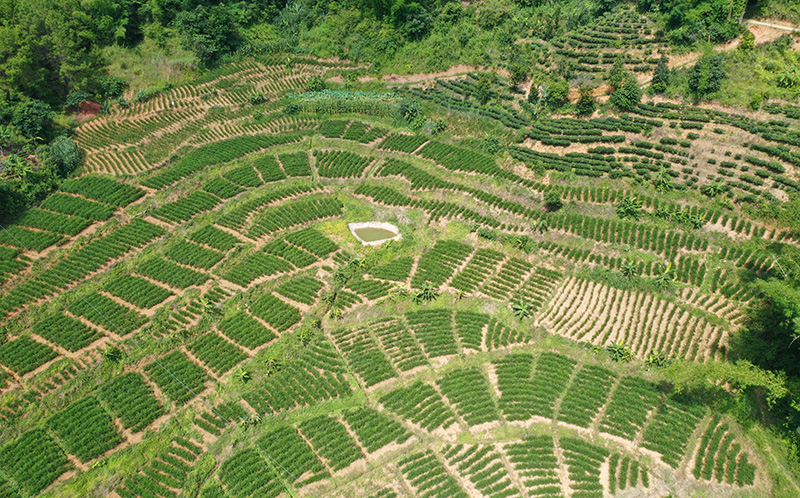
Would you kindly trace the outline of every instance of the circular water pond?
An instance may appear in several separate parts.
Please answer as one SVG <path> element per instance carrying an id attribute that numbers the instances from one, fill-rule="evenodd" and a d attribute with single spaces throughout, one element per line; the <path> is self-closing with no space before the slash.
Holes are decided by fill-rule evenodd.
<path id="1" fill-rule="evenodd" d="M 360 223 L 350 223 L 348 226 L 351 232 L 363 245 L 378 245 L 390 240 L 397 240 L 402 238 L 397 227 L 389 223 L 377 222 L 364 222 Z"/>

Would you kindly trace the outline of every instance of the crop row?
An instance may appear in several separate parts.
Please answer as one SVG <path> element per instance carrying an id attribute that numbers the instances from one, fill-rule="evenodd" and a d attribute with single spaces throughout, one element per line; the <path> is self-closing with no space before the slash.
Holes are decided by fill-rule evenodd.
<path id="1" fill-rule="evenodd" d="M 207 245 L 217 250 L 225 252 L 229 251 L 241 242 L 238 238 L 212 225 L 207 225 L 189 235 L 189 239 L 198 243 Z"/>
<path id="2" fill-rule="evenodd" d="M 170 496 L 175 493 L 171 490 L 182 488 L 187 479 L 188 474 L 192 471 L 192 466 L 201 451 L 200 447 L 188 440 L 179 436 L 174 438 L 172 445 L 149 460 L 148 464 L 142 468 L 138 474 L 128 476 L 123 479 L 123 487 L 118 487 L 115 491 L 123 498 L 134 498 L 158 496 Z"/>
<path id="3" fill-rule="evenodd" d="M 495 161 L 492 157 L 466 149 L 439 142 L 431 141 L 424 146 L 419 150 L 419 154 L 424 157 L 432 160 L 450 170 L 481 173 L 490 175 L 494 175 L 499 169 Z"/>
<path id="4" fill-rule="evenodd" d="M 104 176 L 86 175 L 79 178 L 65 180 L 60 186 L 61 191 L 72 193 L 116 207 L 123 207 L 133 202 L 143 196 L 144 192 L 141 188 L 127 184 L 121 183 Z"/>
<path id="5" fill-rule="evenodd" d="M 726 333 L 722 328 L 697 315 L 693 315 L 669 301 L 644 292 L 623 290 L 572 277 L 559 290 L 542 320 L 560 335 L 575 340 L 585 341 L 602 346 L 621 341 L 629 346 L 635 355 L 642 357 L 653 351 L 663 351 L 674 357 L 699 358 L 712 358 L 717 354 Z M 603 304 L 598 310 L 596 304 L 586 308 L 588 302 Z M 742 291 L 739 286 L 730 292 Z"/>
<path id="6" fill-rule="evenodd" d="M 94 324 L 104 328 L 116 334 L 123 335 L 129 334 L 143 325 L 147 321 L 146 317 L 123 306 L 101 294 L 94 292 L 84 296 L 70 304 L 67 309 L 74 315 L 83 317 Z"/>
<path id="7" fill-rule="evenodd" d="M 309 305 L 314 305 L 318 294 L 323 285 L 320 281 L 314 278 L 305 276 L 299 276 L 279 286 L 275 290 L 277 293 L 295 301 Z"/>
<path id="8" fill-rule="evenodd" d="M 273 461 L 276 465 L 270 465 L 280 477 L 283 482 L 294 482 L 295 486 L 301 487 L 330 476 L 324 468 L 304 439 L 297 433 L 296 429 L 289 427 L 282 427 L 270 431 L 257 441 L 257 445 L 268 455 L 272 455 Z"/>
<path id="9" fill-rule="evenodd" d="M 547 269 L 542 267 L 538 267 L 516 292 L 514 298 L 515 301 L 522 300 L 527 303 L 532 307 L 532 311 L 536 311 L 542 307 L 544 303 L 552 294 L 557 286 L 563 279 L 563 274 L 557 271 Z"/>
<path id="10" fill-rule="evenodd" d="M 490 384 L 482 373 L 476 368 L 465 368 L 451 371 L 440 378 L 437 383 L 441 391 L 448 400 L 456 409 L 463 419 L 470 425 L 475 425 L 499 419 L 499 412 L 492 397 Z"/>
<path id="11" fill-rule="evenodd" d="M 221 178 L 214 178 L 203 185 L 203 190 L 220 198 L 221 199 L 228 199 L 244 191 L 240 186 L 236 185 L 225 179 L 220 177 Z"/>
<path id="12" fill-rule="evenodd" d="M 301 318 L 299 310 L 293 306 L 288 304 L 271 294 L 265 294 L 252 303 L 251 312 L 256 316 L 263 320 L 279 332 L 284 331 L 299 322 Z"/>
<path id="13" fill-rule="evenodd" d="M 309 227 L 287 235 L 286 240 L 299 247 L 321 258 L 325 258 L 331 253 L 337 250 L 338 246 L 327 237 L 317 230 Z"/>
<path id="14" fill-rule="evenodd" d="M 567 469 L 571 488 L 580 490 L 580 496 L 584 498 L 604 498 L 603 487 L 600 481 L 601 466 L 609 455 L 609 451 L 604 448 L 597 446 L 577 438 L 562 438 L 559 442 Z"/>
<path id="15" fill-rule="evenodd" d="M 486 282 L 480 291 L 493 298 L 503 300 L 508 299 L 511 293 L 523 283 L 533 267 L 532 264 L 524 260 L 512 257 L 506 260 L 495 275 Z"/>
<path id="16" fill-rule="evenodd" d="M 326 151 L 315 150 L 316 164 L 317 170 L 320 176 L 326 178 L 357 178 L 363 176 L 364 171 L 374 159 L 368 157 L 360 156 L 351 152 L 338 150 Z"/>
<path id="17" fill-rule="evenodd" d="M 318 130 L 321 135 L 327 138 L 340 138 L 344 135 L 345 131 L 348 126 L 349 122 L 342 120 L 328 120 L 322 122 L 319 127 Z"/>
<path id="18" fill-rule="evenodd" d="M 138 432 L 142 430 L 164 413 L 163 407 L 154 395 L 153 389 L 145 383 L 141 375 L 135 372 L 129 372 L 113 379 L 100 388 L 100 397 L 107 403 L 115 417 L 120 418 L 122 425 L 133 432 Z"/>
<path id="19" fill-rule="evenodd" d="M 209 377 L 203 368 L 193 363 L 180 351 L 173 351 L 150 364 L 144 369 L 149 378 L 178 406 L 182 406 L 202 392 Z"/>
<path id="20" fill-rule="evenodd" d="M 457 354 L 458 350 L 453 329 L 452 318 L 452 312 L 444 307 L 436 309 L 425 309 L 406 313 L 405 317 L 408 324 L 428 357 L 432 358 Z"/>
<path id="21" fill-rule="evenodd" d="M 87 326 L 78 320 L 59 312 L 57 312 L 37 322 L 32 328 L 33 332 L 53 343 L 58 345 L 72 352 L 77 351 L 89 345 L 104 335 L 100 332 Z"/>
<path id="22" fill-rule="evenodd" d="M 451 240 L 439 240 L 433 247 L 420 257 L 416 271 L 412 280 L 412 287 L 417 288 L 422 288 L 426 283 L 431 285 L 437 287 L 444 283 L 452 274 L 456 268 L 467 258 L 472 251 L 472 249 L 469 245 Z"/>
<path id="23" fill-rule="evenodd" d="M 665 254 L 670 259 L 675 258 L 679 249 L 706 251 L 708 247 L 708 241 L 688 233 L 639 225 L 632 222 L 579 215 L 556 215 L 549 218 L 550 226 L 588 239 L 615 244 L 626 244 L 643 249 Z"/>
<path id="24" fill-rule="evenodd" d="M 186 197 L 164 205 L 151 211 L 150 214 L 156 218 L 166 221 L 175 223 L 185 221 L 193 217 L 199 213 L 212 209 L 220 203 L 220 199 L 214 195 L 201 191 L 194 191 Z"/>
<path id="25" fill-rule="evenodd" d="M 352 369 L 360 376 L 367 388 L 398 375 L 377 344 L 365 330 L 360 328 L 347 329 L 342 328 L 331 331 L 332 338 Z"/>
<path id="26" fill-rule="evenodd" d="M 311 176 L 311 170 L 309 164 L 307 152 L 298 152 L 296 153 L 279 155 L 278 158 L 282 165 L 284 170 L 289 177 L 294 177 Z"/>
<path id="27" fill-rule="evenodd" d="M 316 197 L 314 198 L 301 199 L 291 203 L 286 203 L 265 209 L 255 218 L 248 232 L 249 237 L 257 238 L 281 229 L 288 228 L 311 221 L 341 216 L 344 205 L 337 199 L 329 197 Z"/>
<path id="28" fill-rule="evenodd" d="M 496 320 L 491 320 L 489 324 L 486 335 L 485 343 L 488 350 L 494 350 L 507 347 L 513 344 L 522 344 L 530 341 L 530 335 L 526 330 L 509 327 Z"/>
<path id="29" fill-rule="evenodd" d="M 143 309 L 148 309 L 162 302 L 174 294 L 171 291 L 152 283 L 145 279 L 140 277 L 128 274 L 122 274 L 114 277 L 106 283 L 104 290 L 109 293 L 125 301 Z"/>
<path id="30" fill-rule="evenodd" d="M 389 317 L 370 323 L 369 327 L 379 342 L 394 367 L 402 373 L 427 364 L 427 360 L 414 336 L 400 317 Z"/>
<path id="31" fill-rule="evenodd" d="M 562 403 L 559 409 L 558 420 L 583 427 L 588 427 L 593 419 L 605 402 L 616 379 L 612 371 L 599 366 L 585 365 L 578 372 L 564 395 Z"/>
<path id="32" fill-rule="evenodd" d="M 555 453 L 555 445 L 551 435 L 529 435 L 521 442 L 507 445 L 504 449 L 511 467 L 520 478 L 521 483 L 531 497 L 536 498 L 556 498 L 562 496 L 561 481 L 559 477 L 559 466 Z"/>
<path id="33" fill-rule="evenodd" d="M 316 454 L 325 460 L 333 471 L 344 469 L 354 462 L 364 457 L 354 440 L 340 422 L 330 416 L 322 415 L 304 421 L 298 427 L 300 431 L 314 449 Z"/>
<path id="34" fill-rule="evenodd" d="M 439 428 L 446 428 L 456 422 L 454 414 L 444 403 L 441 396 L 432 386 L 418 380 L 405 387 L 397 388 L 381 397 L 380 402 L 390 410 L 402 417 L 419 425 L 424 429 L 430 431 Z"/>
<path id="35" fill-rule="evenodd" d="M 191 286 L 197 286 L 201 285 L 209 279 L 208 275 L 179 265 L 169 260 L 158 258 L 154 258 L 146 261 L 138 266 L 136 270 L 140 274 L 178 289 L 185 289 Z"/>
<path id="36" fill-rule="evenodd" d="M 0 346 L 0 363 L 8 368 L 20 376 L 25 375 L 58 356 L 59 355 L 48 346 L 25 336 L 6 342 Z"/>
<path id="37" fill-rule="evenodd" d="M 299 247 L 288 243 L 285 239 L 275 239 L 268 243 L 262 248 L 262 252 L 283 258 L 298 268 L 304 268 L 314 263 L 318 257 Z"/>
<path id="38" fill-rule="evenodd" d="M 505 258 L 504 254 L 491 249 L 478 249 L 462 271 L 455 275 L 450 283 L 450 286 L 468 293 L 474 292 L 496 269 L 499 263 Z"/>
<path id="39" fill-rule="evenodd" d="M 253 349 L 266 343 L 276 338 L 275 334 L 255 319 L 244 312 L 238 312 L 222 319 L 217 326 L 220 331 L 226 336 L 238 344 L 249 349 Z"/>
<path id="40" fill-rule="evenodd" d="M 239 186 L 247 188 L 257 187 L 262 186 L 263 182 L 251 163 L 246 163 L 242 165 L 223 173 L 223 178 Z"/>
<path id="41" fill-rule="evenodd" d="M 142 184 L 151 188 L 160 189 L 194 173 L 207 166 L 225 163 L 259 150 L 272 146 L 296 142 L 303 138 L 303 132 L 293 132 L 276 135 L 241 136 L 205 145 L 191 151 L 166 171 L 143 181 Z"/>
<path id="42" fill-rule="evenodd" d="M 212 249 L 208 249 L 194 243 L 183 241 L 179 241 L 168 248 L 165 252 L 167 257 L 179 263 L 190 266 L 207 270 L 211 269 L 215 265 L 224 257 L 224 254 Z"/>
<path id="43" fill-rule="evenodd" d="M 351 279 L 348 283 L 346 287 L 354 292 L 363 296 L 368 300 L 374 300 L 386 296 L 391 292 L 393 285 L 386 282 L 364 278 L 359 276 Z"/>
<path id="44" fill-rule="evenodd" d="M 649 476 L 646 468 L 640 465 L 638 461 L 632 459 L 628 456 L 621 457 L 619 453 L 613 453 L 609 460 L 609 490 L 613 493 L 627 488 L 636 486 L 649 487 Z"/>
<path id="45" fill-rule="evenodd" d="M 246 392 L 243 396 L 247 403 L 261 415 L 275 413 L 301 406 L 311 405 L 327 400 L 349 396 L 353 392 L 345 375 L 346 369 L 341 357 L 329 342 L 318 344 L 314 344 L 278 372 L 271 375 L 261 384 Z"/>
<path id="46" fill-rule="evenodd" d="M 484 496 L 491 498 L 503 498 L 511 496 L 520 496 L 521 492 L 511 480 L 500 453 L 491 445 L 466 445 L 461 444 L 445 449 L 444 455 L 450 466 L 458 469 L 458 475 L 466 477 Z"/>
<path id="47" fill-rule="evenodd" d="M 713 417 L 707 429 L 702 436 L 696 458 L 693 473 L 696 478 L 708 480 L 715 479 L 720 482 L 741 486 L 753 484 L 755 476 L 756 468 L 749 460 L 748 453 L 742 449 L 741 444 L 737 442 L 735 436 L 730 432 L 728 424 L 720 421 L 719 415 Z"/>
<path id="48" fill-rule="evenodd" d="M 483 338 L 483 330 L 490 320 L 489 314 L 461 310 L 457 310 L 454 314 L 454 331 L 463 349 L 471 349 L 475 351 L 480 351 Z"/>
<path id="49" fill-rule="evenodd" d="M 441 87 L 452 89 L 453 87 L 447 83 L 439 81 L 436 87 L 424 89 L 410 88 L 406 91 L 415 98 L 431 101 L 441 106 L 449 109 L 467 113 L 474 113 L 483 118 L 492 119 L 509 128 L 520 129 L 529 125 L 530 121 L 516 111 L 513 107 L 505 105 L 482 105 L 476 100 L 470 100 L 444 92 Z"/>
<path id="50" fill-rule="evenodd" d="M 65 444 L 68 452 L 76 455 L 83 463 L 96 458 L 121 443 L 122 439 L 110 416 L 95 397 L 89 396 L 74 403 L 48 420 L 47 425 Z"/>
<path id="51" fill-rule="evenodd" d="M 705 413 L 704 407 L 694 404 L 688 404 L 672 399 L 667 399 L 658 409 L 643 435 L 642 446 L 661 454 L 664 462 L 674 468 L 678 467 L 685 452 L 690 438 Z"/>
<path id="52" fill-rule="evenodd" d="M 222 375 L 249 357 L 248 355 L 238 347 L 229 343 L 214 333 L 208 333 L 198 338 L 189 348 L 193 355 L 201 361 L 218 376 Z"/>
<path id="53" fill-rule="evenodd" d="M 371 126 L 358 121 L 352 121 L 341 139 L 357 141 L 361 143 L 366 144 L 383 137 L 388 133 L 387 129 L 375 126 Z"/>
<path id="54" fill-rule="evenodd" d="M 94 221 L 101 221 L 106 220 L 113 215 L 115 208 L 111 206 L 76 196 L 55 192 L 47 197 L 40 205 L 41 208 L 55 212 L 79 217 Z"/>
<path id="55" fill-rule="evenodd" d="M 399 257 L 385 264 L 377 266 L 368 270 L 369 273 L 372 277 L 380 279 L 398 282 L 402 282 L 406 281 L 411 271 L 413 263 L 413 259 L 409 257 Z"/>
<path id="56" fill-rule="evenodd" d="M 165 232 L 159 227 L 138 218 L 118 229 L 85 245 L 51 267 L 51 271 L 41 273 L 14 288 L 0 300 L 0 315 L 11 311 L 31 302 L 61 290 L 71 283 L 86 277 L 91 273 L 105 266 L 108 262 L 121 256 L 134 248 L 140 248 Z"/>
<path id="57" fill-rule="evenodd" d="M 389 150 L 411 153 L 418 149 L 423 143 L 427 142 L 427 138 L 421 135 L 413 135 L 391 134 L 380 143 L 379 148 Z"/>
<path id="58" fill-rule="evenodd" d="M 658 405 L 661 396 L 655 384 L 637 377 L 624 377 L 613 393 L 606 409 L 605 416 L 601 422 L 600 427 L 601 431 L 628 439 L 633 440 L 646 422 L 648 413 Z"/>
<path id="59" fill-rule="evenodd" d="M 0 244 L 5 244 L 13 247 L 40 252 L 53 245 L 61 243 L 64 239 L 64 235 L 45 231 L 35 231 L 19 226 L 13 225 L 4 229 L 0 234 Z"/>
<path id="60" fill-rule="evenodd" d="M 37 494 L 48 486 L 62 474 L 71 468 L 69 460 L 57 443 L 43 429 L 34 429 L 24 433 L 12 442 L 0 449 L 0 467 L 6 471 L 22 486 L 24 490 L 33 495 Z"/>
<path id="61" fill-rule="evenodd" d="M 32 208 L 25 211 L 22 215 L 15 219 L 14 224 L 18 226 L 30 227 L 63 235 L 76 235 L 88 227 L 91 221 L 84 218 L 62 214 L 36 208 Z"/>
<path id="62" fill-rule="evenodd" d="M 431 498 L 468 498 L 468 494 L 460 487 L 455 479 L 448 473 L 444 467 L 429 450 L 422 452 L 414 453 L 401 459 L 398 463 L 403 474 L 416 491 L 416 496 L 425 496 Z"/>

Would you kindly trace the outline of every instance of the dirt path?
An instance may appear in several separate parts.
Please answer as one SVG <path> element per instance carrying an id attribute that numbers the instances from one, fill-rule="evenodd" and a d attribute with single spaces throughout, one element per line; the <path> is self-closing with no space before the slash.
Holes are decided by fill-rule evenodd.
<path id="1" fill-rule="evenodd" d="M 759 45 L 773 41 L 783 35 L 786 30 L 791 31 L 800 32 L 800 29 L 793 28 L 754 21 L 747 21 L 748 28 L 753 34 L 755 38 L 755 45 Z M 684 67 L 696 63 L 703 54 L 698 52 L 693 52 L 669 58 L 668 67 L 672 69 Z M 715 46 L 716 51 L 730 51 L 738 48 L 741 36 L 724 44 Z M 648 85 L 652 78 L 651 74 L 641 75 L 638 80 L 641 85 Z"/>
<path id="2" fill-rule="evenodd" d="M 747 20 L 746 24 L 750 25 L 761 26 L 781 30 L 793 32 L 800 32 L 800 28 L 796 28 L 794 27 L 776 24 L 763 22 L 759 21 Z"/>
<path id="3" fill-rule="evenodd" d="M 397 84 L 418 83 L 432 80 L 457 76 L 472 72 L 481 71 L 489 72 L 493 71 L 505 78 L 510 77 L 510 73 L 506 70 L 502 68 L 493 68 L 486 66 L 462 65 L 453 66 L 445 71 L 438 72 L 407 74 L 409 75 L 390 74 L 381 76 L 381 80 L 386 83 Z M 379 80 L 373 76 L 364 76 L 359 78 L 359 82 L 367 82 Z"/>

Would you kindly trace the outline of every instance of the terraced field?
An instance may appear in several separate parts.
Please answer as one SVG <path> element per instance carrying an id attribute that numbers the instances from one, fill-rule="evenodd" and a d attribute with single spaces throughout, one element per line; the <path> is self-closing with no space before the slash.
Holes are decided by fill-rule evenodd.
<path id="1" fill-rule="evenodd" d="M 745 116 L 666 102 L 641 104 L 634 113 L 593 119 L 531 118 L 515 100 L 502 116 L 450 108 L 460 120 L 485 120 L 516 140 L 496 156 L 478 148 L 476 140 L 412 132 L 394 120 L 365 113 L 336 116 L 283 112 L 286 94 L 302 91 L 309 78 L 332 69 L 312 59 L 286 64 L 252 62 L 229 65 L 199 81 L 82 125 L 76 137 L 88 153 L 84 171 L 0 236 L 0 313 L 5 327 L 0 339 L 0 496 L 243 497 L 300 496 L 383 497 L 415 496 L 558 497 L 655 496 L 768 496 L 773 485 L 764 467 L 765 454 L 735 420 L 674 392 L 643 361 L 651 352 L 698 362 L 727 361 L 729 342 L 752 295 L 745 281 L 775 272 L 766 244 L 797 244 L 786 233 L 746 217 L 739 206 L 757 199 L 780 199 L 800 188 L 795 180 L 800 157 L 784 144 L 797 145 L 800 121 L 786 117 Z M 606 19 L 563 42 L 565 47 L 608 44 L 615 51 L 651 38 L 648 27 L 632 18 Z M 376 248 L 361 247 L 348 231 L 347 222 L 374 220 L 397 223 L 404 239 Z M 410 92 L 444 115 L 444 95 L 466 93 L 474 77 L 440 83 L 434 92 L 408 88 L 385 98 L 394 103 Z M 712 183 L 731 193 L 735 210 L 706 202 L 699 191 Z M 621 341 L 635 358 L 622 369 L 602 348 Z M 641 206 L 641 220 L 621 219 L 615 207 L 633 196 Z M 667 177 L 672 194 L 652 188 L 655 171 Z M 564 208 L 550 212 L 542 202 L 548 194 L 562 200 Z"/>

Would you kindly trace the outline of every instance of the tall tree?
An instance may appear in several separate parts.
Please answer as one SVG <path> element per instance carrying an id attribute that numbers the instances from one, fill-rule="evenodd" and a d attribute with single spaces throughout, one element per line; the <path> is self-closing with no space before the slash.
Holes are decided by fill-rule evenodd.
<path id="1" fill-rule="evenodd" d="M 671 73 L 668 64 L 668 57 L 663 54 L 657 65 L 654 72 L 650 87 L 652 93 L 660 94 L 666 91 L 671 78 Z"/>

